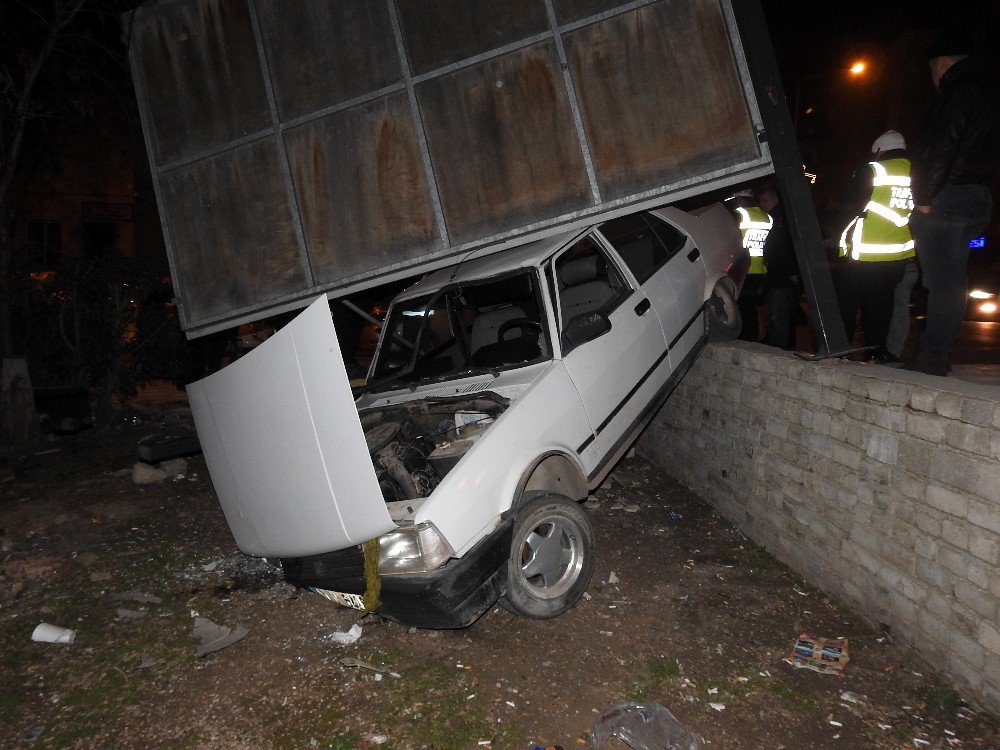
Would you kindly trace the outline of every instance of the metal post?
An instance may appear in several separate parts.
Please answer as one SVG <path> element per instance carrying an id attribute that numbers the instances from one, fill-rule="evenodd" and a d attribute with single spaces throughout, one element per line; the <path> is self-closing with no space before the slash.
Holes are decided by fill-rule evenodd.
<path id="1" fill-rule="evenodd" d="M 759 0 L 741 0 L 732 4 L 757 98 L 799 266 L 800 273 L 811 308 L 814 328 L 820 343 L 816 358 L 842 356 L 855 350 L 847 339 L 810 191 L 806 179 L 769 34 Z"/>

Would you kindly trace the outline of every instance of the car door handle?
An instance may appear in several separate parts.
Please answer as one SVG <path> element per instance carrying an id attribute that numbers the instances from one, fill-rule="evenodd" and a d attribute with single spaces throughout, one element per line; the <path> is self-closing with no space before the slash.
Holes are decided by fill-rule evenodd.
<path id="1" fill-rule="evenodd" d="M 648 298 L 645 298 L 636 305 L 634 309 L 635 313 L 639 316 L 643 315 L 651 308 L 651 304 Z"/>
<path id="2" fill-rule="evenodd" d="M 691 262 L 695 262 L 700 256 L 700 251 L 698 248 L 694 248 L 692 251 L 687 254 L 687 259 Z"/>

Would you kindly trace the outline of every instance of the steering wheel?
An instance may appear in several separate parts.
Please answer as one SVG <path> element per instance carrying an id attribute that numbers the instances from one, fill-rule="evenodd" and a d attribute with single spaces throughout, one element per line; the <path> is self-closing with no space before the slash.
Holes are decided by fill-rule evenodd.
<path id="1" fill-rule="evenodd" d="M 521 329 L 521 337 L 529 336 L 532 331 L 539 333 L 543 330 L 540 322 L 527 318 L 521 318 L 514 318 L 505 322 L 499 327 L 497 337 L 498 343 L 505 340 L 505 335 L 514 328 Z"/>

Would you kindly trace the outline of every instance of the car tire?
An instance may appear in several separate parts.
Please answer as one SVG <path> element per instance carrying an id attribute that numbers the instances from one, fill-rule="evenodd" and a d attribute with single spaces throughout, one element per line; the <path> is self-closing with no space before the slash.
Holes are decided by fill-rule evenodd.
<path id="1" fill-rule="evenodd" d="M 710 341 L 728 341 L 738 338 L 742 328 L 742 318 L 729 280 L 724 278 L 717 282 L 707 303 L 708 329 Z"/>
<path id="2" fill-rule="evenodd" d="M 593 528 L 585 509 L 578 503 L 562 495 L 546 494 L 529 501 L 519 509 L 515 523 L 508 566 L 506 592 L 500 599 L 500 605 L 512 613 L 531 619 L 551 619 L 566 612 L 578 602 L 591 581 L 595 564 L 595 549 Z"/>

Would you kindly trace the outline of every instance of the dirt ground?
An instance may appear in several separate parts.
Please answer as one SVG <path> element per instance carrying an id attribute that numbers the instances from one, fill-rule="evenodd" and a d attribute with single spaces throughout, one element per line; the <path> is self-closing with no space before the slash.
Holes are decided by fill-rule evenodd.
<path id="1" fill-rule="evenodd" d="M 573 611 L 552 621 L 527 621 L 494 607 L 470 628 L 458 631 L 411 630 L 372 616 L 361 618 L 362 637 L 350 646 L 333 644 L 329 634 L 349 630 L 360 614 L 283 583 L 271 567 L 237 553 L 200 457 L 192 458 L 184 477 L 138 487 L 130 477 L 138 437 L 173 426 L 177 411 L 123 417 L 113 430 L 55 438 L 9 462 L 0 491 L 0 746 L 51 748 L 478 748 L 591 747 L 589 732 L 597 712 L 625 700 L 661 703 L 714 748 L 1000 748 L 1000 724 L 973 708 L 892 637 L 807 585 L 696 497 L 639 459 L 626 459 L 588 502 L 598 537 L 598 568 L 586 598 Z M 783 662 L 801 632 L 849 639 L 850 661 L 840 678 L 795 668 Z M 248 627 L 244 640 L 199 660 L 191 633 L 196 613 L 221 625 Z M 31 642 L 32 630 L 42 621 L 74 629 L 77 638 L 69 645 Z"/>

